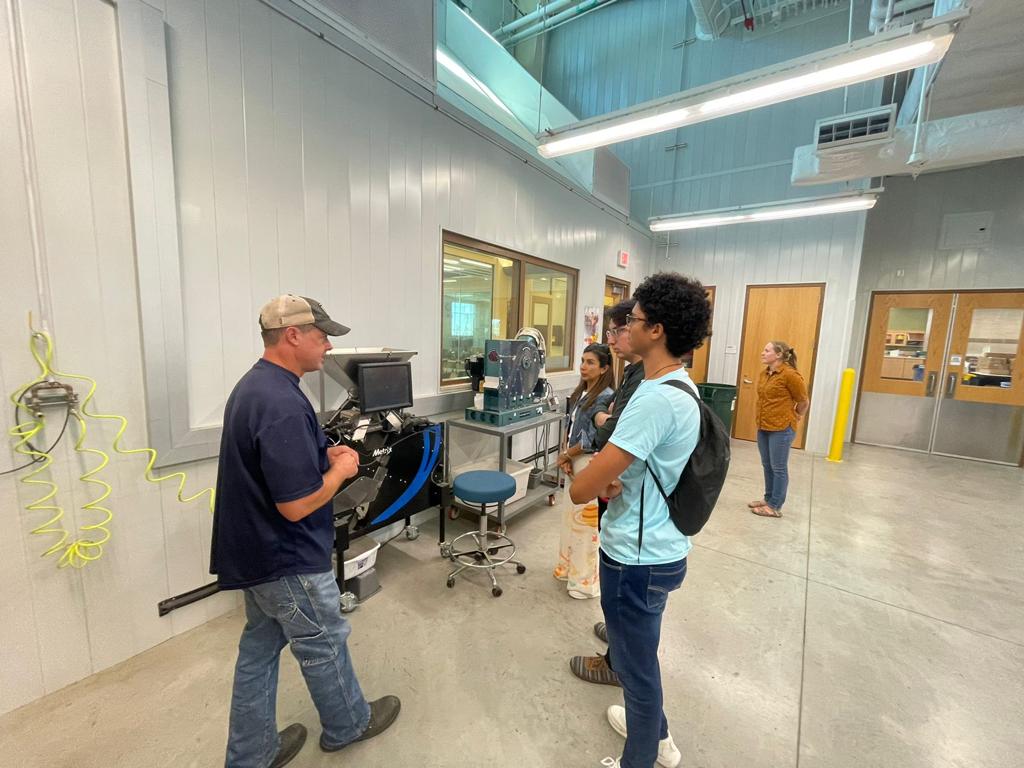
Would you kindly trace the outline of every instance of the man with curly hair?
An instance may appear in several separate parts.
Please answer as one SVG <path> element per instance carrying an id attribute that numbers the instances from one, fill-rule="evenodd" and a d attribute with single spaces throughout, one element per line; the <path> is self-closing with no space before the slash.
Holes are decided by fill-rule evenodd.
<path id="1" fill-rule="evenodd" d="M 604 494 L 611 499 L 600 532 L 601 603 L 607 629 L 609 659 L 623 689 L 625 707 L 614 705 L 607 710 L 608 722 L 626 739 L 621 758 L 613 763 L 620 768 L 650 768 L 655 762 L 666 768 L 675 768 L 682 758 L 670 734 L 663 710 L 663 695 L 658 655 L 662 615 L 670 592 L 679 588 L 685 576 L 690 540 L 672 522 L 667 505 L 651 475 L 656 475 L 666 494 L 671 494 L 696 445 L 700 429 L 700 413 L 694 398 L 665 382 L 676 380 L 696 391 L 679 358 L 698 347 L 709 334 L 711 310 L 702 284 L 674 273 L 659 273 L 645 280 L 635 291 L 636 306 L 626 318 L 630 347 L 643 360 L 644 378 L 631 398 L 607 444 L 571 484 L 570 497 L 576 502 Z"/>

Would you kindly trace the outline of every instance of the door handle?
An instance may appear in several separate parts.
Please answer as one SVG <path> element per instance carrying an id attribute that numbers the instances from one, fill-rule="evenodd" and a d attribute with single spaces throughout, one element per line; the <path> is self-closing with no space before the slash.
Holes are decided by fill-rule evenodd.
<path id="1" fill-rule="evenodd" d="M 926 391 L 925 395 L 929 397 L 934 395 L 937 381 L 937 372 L 933 371 L 928 373 L 927 378 Z"/>
<path id="2" fill-rule="evenodd" d="M 950 373 L 948 376 L 946 393 L 945 393 L 947 397 L 953 397 L 954 395 L 957 377 L 957 373 Z"/>
<path id="3" fill-rule="evenodd" d="M 743 383 L 746 384 L 751 384 L 753 383 L 751 379 L 747 377 L 743 377 Z"/>

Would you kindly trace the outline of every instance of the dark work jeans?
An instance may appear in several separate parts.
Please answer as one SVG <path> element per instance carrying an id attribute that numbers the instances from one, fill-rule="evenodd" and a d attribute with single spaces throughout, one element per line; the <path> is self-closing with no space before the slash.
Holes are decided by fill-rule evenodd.
<path id="1" fill-rule="evenodd" d="M 662 615 L 667 604 L 669 593 L 679 588 L 685 578 L 687 563 L 686 558 L 673 563 L 654 565 L 625 565 L 612 560 L 602 550 L 600 557 L 601 602 L 608 633 L 609 655 L 623 689 L 628 733 L 621 760 L 621 768 L 651 768 L 657 760 L 659 741 L 668 736 L 668 724 L 663 712 L 663 694 L 658 654 Z"/>

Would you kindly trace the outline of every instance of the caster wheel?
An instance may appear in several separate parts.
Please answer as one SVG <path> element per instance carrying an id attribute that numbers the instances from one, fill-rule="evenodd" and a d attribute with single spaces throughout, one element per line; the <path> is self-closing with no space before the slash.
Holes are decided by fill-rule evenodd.
<path id="1" fill-rule="evenodd" d="M 440 547 L 440 553 L 442 557 L 448 559 L 452 559 L 452 549 L 451 544 L 447 543 L 443 543 Z"/>
<path id="2" fill-rule="evenodd" d="M 449 520 L 455 520 L 459 518 L 460 513 L 458 509 L 454 507 L 449 507 L 447 511 L 447 515 Z"/>
<path id="3" fill-rule="evenodd" d="M 487 550 L 487 551 L 489 555 L 493 556 L 497 554 L 498 550 L 497 548 L 491 548 Z"/>
<path id="4" fill-rule="evenodd" d="M 497 598 L 501 596 L 502 594 L 502 589 L 499 587 L 493 587 L 492 590 L 492 595 Z"/>
<path id="5" fill-rule="evenodd" d="M 358 602 L 356 596 L 350 592 L 345 592 L 340 597 L 340 609 L 342 613 L 352 613 L 358 606 Z"/>
<path id="6" fill-rule="evenodd" d="M 547 502 L 549 507 L 550 506 L 554 506 L 555 504 L 555 495 L 553 494 L 549 494 Z"/>
<path id="7" fill-rule="evenodd" d="M 446 582 L 446 586 L 449 588 L 453 588 L 455 584 L 455 579 L 452 577 L 448 577 L 447 581 Z"/>
<path id="8" fill-rule="evenodd" d="M 418 527 L 410 525 L 406 527 L 405 531 L 405 535 L 408 540 L 415 540 L 418 538 L 420 533 Z"/>
<path id="9" fill-rule="evenodd" d="M 521 575 L 522 574 L 526 572 L 526 568 L 525 566 L 521 564 L 517 564 L 516 568 L 516 572 Z"/>

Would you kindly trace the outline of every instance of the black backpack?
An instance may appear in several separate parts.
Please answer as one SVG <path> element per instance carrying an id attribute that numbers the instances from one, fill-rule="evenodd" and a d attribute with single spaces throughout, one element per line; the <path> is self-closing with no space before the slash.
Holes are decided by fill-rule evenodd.
<path id="1" fill-rule="evenodd" d="M 700 419 L 700 429 L 697 443 L 672 493 L 666 495 L 661 483 L 649 465 L 645 464 L 667 504 L 672 521 L 683 534 L 690 536 L 699 533 L 709 518 L 717 502 L 726 478 L 731 456 L 729 434 L 719 417 L 687 386 L 677 379 L 661 382 L 684 391 L 697 402 Z M 638 543 L 638 552 L 642 545 L 644 492 L 641 486 L 640 529 Z"/>

